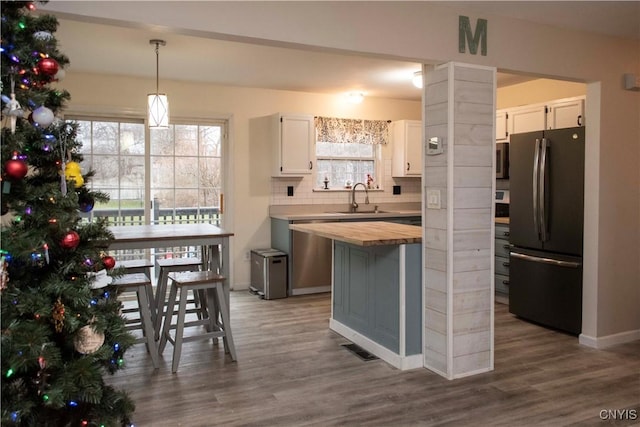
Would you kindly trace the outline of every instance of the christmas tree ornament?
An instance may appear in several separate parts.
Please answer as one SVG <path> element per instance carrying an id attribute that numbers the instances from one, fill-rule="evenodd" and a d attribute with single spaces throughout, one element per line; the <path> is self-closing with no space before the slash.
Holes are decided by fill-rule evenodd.
<path id="1" fill-rule="evenodd" d="M 107 286 L 112 283 L 112 277 L 107 275 L 107 271 L 104 269 L 102 269 L 97 272 L 88 272 L 87 275 L 90 281 L 90 289 L 99 289 Z M 92 299 L 92 305 L 95 305 Z"/>
<path id="2" fill-rule="evenodd" d="M 75 162 L 67 162 L 64 168 L 65 177 L 67 181 L 74 181 L 76 189 L 84 185 L 84 179 L 81 172 L 81 168 L 79 163 Z"/>
<path id="3" fill-rule="evenodd" d="M 80 241 L 80 237 L 78 233 L 74 231 L 71 231 L 64 235 L 60 243 L 63 248 L 68 249 L 74 249 L 79 245 Z"/>
<path id="4" fill-rule="evenodd" d="M 17 119 L 24 116 L 24 112 L 20 104 L 16 98 L 15 93 L 11 93 L 9 98 L 5 101 L 6 96 L 3 96 L 3 99 L 6 103 L 5 107 L 2 113 L 9 117 L 11 133 L 15 134 Z"/>
<path id="5" fill-rule="evenodd" d="M 78 209 L 82 212 L 86 213 L 91 211 L 94 208 L 95 202 L 94 198 L 86 191 L 82 191 L 78 193 L 78 202 L 79 204 Z"/>
<path id="6" fill-rule="evenodd" d="M 103 265 L 104 265 L 106 269 L 110 270 L 114 268 L 116 263 L 116 261 L 114 257 L 110 256 L 104 256 L 102 259 Z"/>
<path id="7" fill-rule="evenodd" d="M 62 302 L 60 297 L 58 297 L 52 309 L 52 318 L 54 325 L 55 331 L 58 333 L 62 332 L 64 325 L 65 311 L 65 307 Z"/>
<path id="8" fill-rule="evenodd" d="M 79 329 L 74 339 L 74 347 L 77 352 L 81 354 L 91 354 L 96 352 L 105 342 L 105 337 L 104 333 L 96 332 L 91 324 L 89 324 Z"/>
<path id="9" fill-rule="evenodd" d="M 59 70 L 59 66 L 58 62 L 54 59 L 49 57 L 45 57 L 38 61 L 37 66 L 38 71 L 46 75 L 50 76 L 54 76 Z"/>
<path id="10" fill-rule="evenodd" d="M 15 180 L 19 180 L 23 178 L 27 175 L 28 171 L 28 166 L 20 157 L 15 151 L 13 157 L 5 163 L 5 174 L 7 178 Z"/>
<path id="11" fill-rule="evenodd" d="M 34 123 L 43 128 L 48 127 L 54 120 L 54 116 L 53 111 L 46 107 L 40 106 L 33 111 L 31 115 L 31 119 L 32 119 Z"/>
<path id="12" fill-rule="evenodd" d="M 0 291 L 1 291 L 7 288 L 7 285 L 9 281 L 8 266 L 8 264 L 5 256 L 0 256 Z"/>
<path id="13" fill-rule="evenodd" d="M 33 34 L 33 35 L 35 39 L 43 41 L 48 41 L 53 39 L 53 35 L 50 32 L 46 31 L 38 31 Z"/>

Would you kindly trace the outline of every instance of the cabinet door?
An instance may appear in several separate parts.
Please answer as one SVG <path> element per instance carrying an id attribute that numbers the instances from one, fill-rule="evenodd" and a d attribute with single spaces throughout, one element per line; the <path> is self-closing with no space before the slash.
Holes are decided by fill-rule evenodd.
<path id="1" fill-rule="evenodd" d="M 406 154 L 406 162 L 408 166 L 406 174 L 410 176 L 421 176 L 422 172 L 422 123 L 419 121 L 409 121 L 406 125 L 406 142 L 405 146 Z"/>
<path id="2" fill-rule="evenodd" d="M 404 120 L 392 122 L 391 133 L 393 148 L 392 173 L 392 177 L 419 177 L 422 173 L 422 121 Z"/>
<path id="3" fill-rule="evenodd" d="M 509 135 L 507 126 L 508 114 L 506 110 L 497 110 L 496 113 L 496 122 L 495 131 L 496 135 L 495 137 L 497 142 L 508 142 L 508 135 Z"/>
<path id="4" fill-rule="evenodd" d="M 280 173 L 283 175 L 302 175 L 311 174 L 313 165 L 314 131 L 314 121 L 312 116 L 302 115 L 282 115 L 280 121 L 281 130 L 280 137 Z"/>
<path id="5" fill-rule="evenodd" d="M 544 105 L 534 105 L 513 109 L 509 111 L 509 135 L 527 132 L 544 130 L 546 125 L 546 114 Z"/>
<path id="6" fill-rule="evenodd" d="M 548 104 L 547 121 L 547 129 L 554 129 L 584 126 L 584 97 L 569 99 Z"/>

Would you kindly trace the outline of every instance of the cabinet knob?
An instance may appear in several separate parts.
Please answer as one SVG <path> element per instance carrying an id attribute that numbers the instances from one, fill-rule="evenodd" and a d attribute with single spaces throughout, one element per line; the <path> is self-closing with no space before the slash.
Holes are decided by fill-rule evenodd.
<path id="1" fill-rule="evenodd" d="M 577 120 L 577 124 L 578 126 L 582 126 L 582 115 L 578 115 Z"/>
<path id="2" fill-rule="evenodd" d="M 313 165 L 311 161 L 309 163 L 309 169 L 312 170 L 313 169 Z"/>
<path id="3" fill-rule="evenodd" d="M 510 232 L 508 231 L 506 231 L 502 233 L 504 234 L 502 235 L 506 236 L 510 236 Z"/>
<path id="4" fill-rule="evenodd" d="M 405 170 L 409 171 L 410 169 L 410 164 L 411 163 L 407 162 L 407 169 Z"/>

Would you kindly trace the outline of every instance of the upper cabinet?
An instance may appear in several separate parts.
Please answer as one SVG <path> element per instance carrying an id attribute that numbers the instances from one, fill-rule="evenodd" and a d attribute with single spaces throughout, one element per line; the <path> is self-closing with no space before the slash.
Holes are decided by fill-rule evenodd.
<path id="1" fill-rule="evenodd" d="M 522 133 L 546 129 L 546 114 L 545 105 L 535 104 L 537 105 L 524 106 L 511 109 L 508 112 L 509 116 L 508 120 L 509 134 Z"/>
<path id="2" fill-rule="evenodd" d="M 422 174 L 422 125 L 421 121 L 411 120 L 400 120 L 391 123 L 390 129 L 391 141 L 393 145 L 392 177 L 420 177 Z"/>
<path id="3" fill-rule="evenodd" d="M 575 97 L 551 102 L 547 104 L 547 118 L 546 129 L 555 129 L 581 126 L 585 126 L 584 119 L 585 97 Z"/>
<path id="4" fill-rule="evenodd" d="M 310 115 L 277 113 L 267 116 L 250 119 L 250 130 L 251 138 L 256 144 L 268 146 L 271 152 L 271 176 L 276 177 L 293 177 L 311 175 L 315 158 L 315 132 L 314 117 Z"/>
<path id="5" fill-rule="evenodd" d="M 548 102 L 498 110 L 496 112 L 496 142 L 509 142 L 509 135 L 520 133 L 550 129 L 554 129 L 581 126 L 585 126 L 585 118 L 584 114 L 585 104 L 585 96 L 560 99 Z"/>
<path id="6" fill-rule="evenodd" d="M 495 127 L 496 135 L 495 137 L 497 142 L 508 142 L 509 137 L 508 124 L 508 114 L 507 110 L 496 110 L 496 123 Z"/>

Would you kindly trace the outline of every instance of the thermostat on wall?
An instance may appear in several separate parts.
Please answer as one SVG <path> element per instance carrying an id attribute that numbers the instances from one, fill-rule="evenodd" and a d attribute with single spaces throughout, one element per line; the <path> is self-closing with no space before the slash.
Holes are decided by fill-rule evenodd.
<path id="1" fill-rule="evenodd" d="M 429 138 L 426 144 L 426 155 L 435 155 L 443 153 L 443 142 L 441 138 L 436 137 L 432 137 L 430 138 Z"/>

